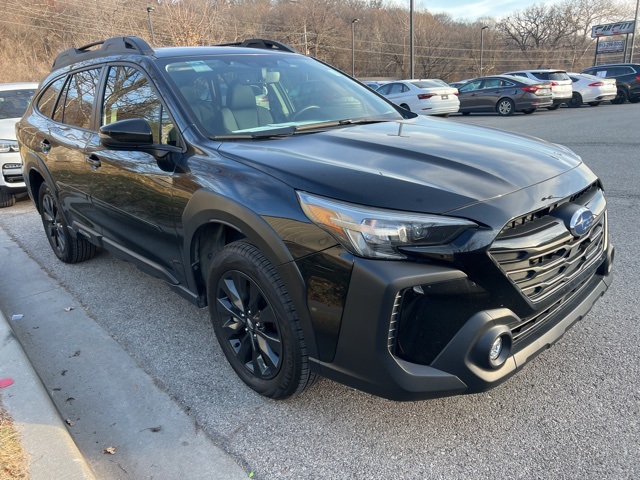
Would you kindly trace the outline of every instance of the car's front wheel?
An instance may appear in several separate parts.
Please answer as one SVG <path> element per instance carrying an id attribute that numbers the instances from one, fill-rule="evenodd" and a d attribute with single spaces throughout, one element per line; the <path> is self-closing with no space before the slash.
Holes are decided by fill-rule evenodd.
<path id="1" fill-rule="evenodd" d="M 628 95 L 627 91 L 623 88 L 618 88 L 616 97 L 610 101 L 613 104 L 621 104 L 625 103 L 628 99 Z"/>
<path id="2" fill-rule="evenodd" d="M 97 250 L 96 246 L 85 239 L 80 237 L 73 237 L 70 232 L 61 210 L 57 199 L 49 186 L 44 181 L 39 190 L 39 207 L 41 217 L 47 238 L 53 251 L 60 260 L 66 263 L 76 263 L 87 260 L 95 256 Z"/>
<path id="3" fill-rule="evenodd" d="M 315 375 L 310 372 L 307 349 L 293 304 L 282 281 L 275 269 L 257 247 L 244 241 L 238 241 L 225 246 L 213 259 L 207 282 L 208 303 L 215 333 L 222 349 L 233 369 L 246 384 L 260 394 L 275 399 L 280 399 L 298 395 L 315 381 Z"/>
<path id="4" fill-rule="evenodd" d="M 496 106 L 496 111 L 499 115 L 504 116 L 509 116 L 513 114 L 515 108 L 515 104 L 511 99 L 507 98 L 502 98 L 504 99 L 499 100 Z"/>

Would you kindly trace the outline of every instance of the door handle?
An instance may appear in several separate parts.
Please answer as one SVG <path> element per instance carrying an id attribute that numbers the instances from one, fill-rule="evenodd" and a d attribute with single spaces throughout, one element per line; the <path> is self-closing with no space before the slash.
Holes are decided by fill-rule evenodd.
<path id="1" fill-rule="evenodd" d="M 85 158 L 86 162 L 92 166 L 94 168 L 99 168 L 101 165 L 101 161 L 96 155 L 92 154 L 86 157 Z"/>
<path id="2" fill-rule="evenodd" d="M 48 153 L 51 149 L 51 145 L 49 141 L 45 139 L 41 141 L 40 146 L 41 152 L 45 154 Z"/>

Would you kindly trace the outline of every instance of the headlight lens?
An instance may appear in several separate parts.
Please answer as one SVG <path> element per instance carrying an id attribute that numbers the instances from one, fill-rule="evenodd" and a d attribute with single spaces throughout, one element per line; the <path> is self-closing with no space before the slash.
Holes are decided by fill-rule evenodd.
<path id="1" fill-rule="evenodd" d="M 14 140 L 8 140 L 0 139 L 0 153 L 4 153 L 15 152 L 19 151 L 18 142 Z"/>
<path id="2" fill-rule="evenodd" d="M 445 245 L 451 242 L 465 230 L 478 227 L 475 223 L 461 219 L 433 215 L 405 213 L 366 207 L 332 200 L 302 192 L 298 192 L 299 201 L 306 216 L 317 225 L 332 235 L 349 251 L 359 256 L 371 258 L 402 259 L 407 257 L 398 251 L 398 247 Z"/>

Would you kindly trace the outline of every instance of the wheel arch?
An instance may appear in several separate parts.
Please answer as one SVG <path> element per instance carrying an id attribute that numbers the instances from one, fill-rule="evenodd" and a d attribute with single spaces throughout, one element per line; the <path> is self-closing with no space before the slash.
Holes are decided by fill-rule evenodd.
<path id="1" fill-rule="evenodd" d="M 189 289 L 198 295 L 198 304 L 203 307 L 207 304 L 206 279 L 211 261 L 217 252 L 230 243 L 244 239 L 256 246 L 275 268 L 286 286 L 299 318 L 310 357 L 317 358 L 318 352 L 314 333 L 307 303 L 306 285 L 291 253 L 280 237 L 266 221 L 258 214 L 230 198 L 205 190 L 199 190 L 192 196 L 185 209 L 182 216 L 184 232 L 183 243 L 183 259 Z"/>

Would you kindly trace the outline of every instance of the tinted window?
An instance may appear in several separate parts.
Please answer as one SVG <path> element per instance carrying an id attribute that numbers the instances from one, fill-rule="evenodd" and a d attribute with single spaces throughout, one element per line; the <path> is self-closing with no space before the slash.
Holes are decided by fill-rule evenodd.
<path id="1" fill-rule="evenodd" d="M 503 82 L 499 79 L 486 79 L 483 84 L 483 88 L 496 88 L 501 86 Z"/>
<path id="2" fill-rule="evenodd" d="M 459 91 L 462 92 L 466 92 L 475 90 L 479 89 L 482 82 L 482 80 L 477 80 L 468 83 L 460 87 L 459 86 Z"/>
<path id="3" fill-rule="evenodd" d="M 168 114 L 148 80 L 140 71 L 132 67 L 123 66 L 110 67 L 105 92 L 101 118 L 101 126 L 122 120 L 138 118 L 145 119 L 152 128 L 154 143 L 168 144 L 173 142 L 172 136 L 173 124 Z"/>
<path id="4" fill-rule="evenodd" d="M 37 104 L 37 108 L 45 117 L 53 118 L 53 111 L 57 100 L 63 88 L 65 77 L 58 79 L 48 86 L 40 97 Z"/>
<path id="5" fill-rule="evenodd" d="M 443 85 L 433 81 L 420 81 L 416 82 L 411 82 L 413 85 L 419 88 L 426 88 L 441 87 L 445 85 Z"/>
<path id="6" fill-rule="evenodd" d="M 93 69 L 73 74 L 66 86 L 65 93 L 64 109 L 62 122 L 66 124 L 76 126 L 81 128 L 90 129 L 92 125 L 92 115 L 97 85 L 100 75 L 100 69 Z"/>
<path id="7" fill-rule="evenodd" d="M 533 76 L 541 80 L 555 81 L 570 80 L 567 74 L 563 72 L 533 72 Z"/>
<path id="8" fill-rule="evenodd" d="M 23 117 L 22 116 L 26 110 L 35 91 L 32 89 L 28 90 L 24 89 L 12 90 L 0 91 L 0 119 L 15 118 Z"/>

